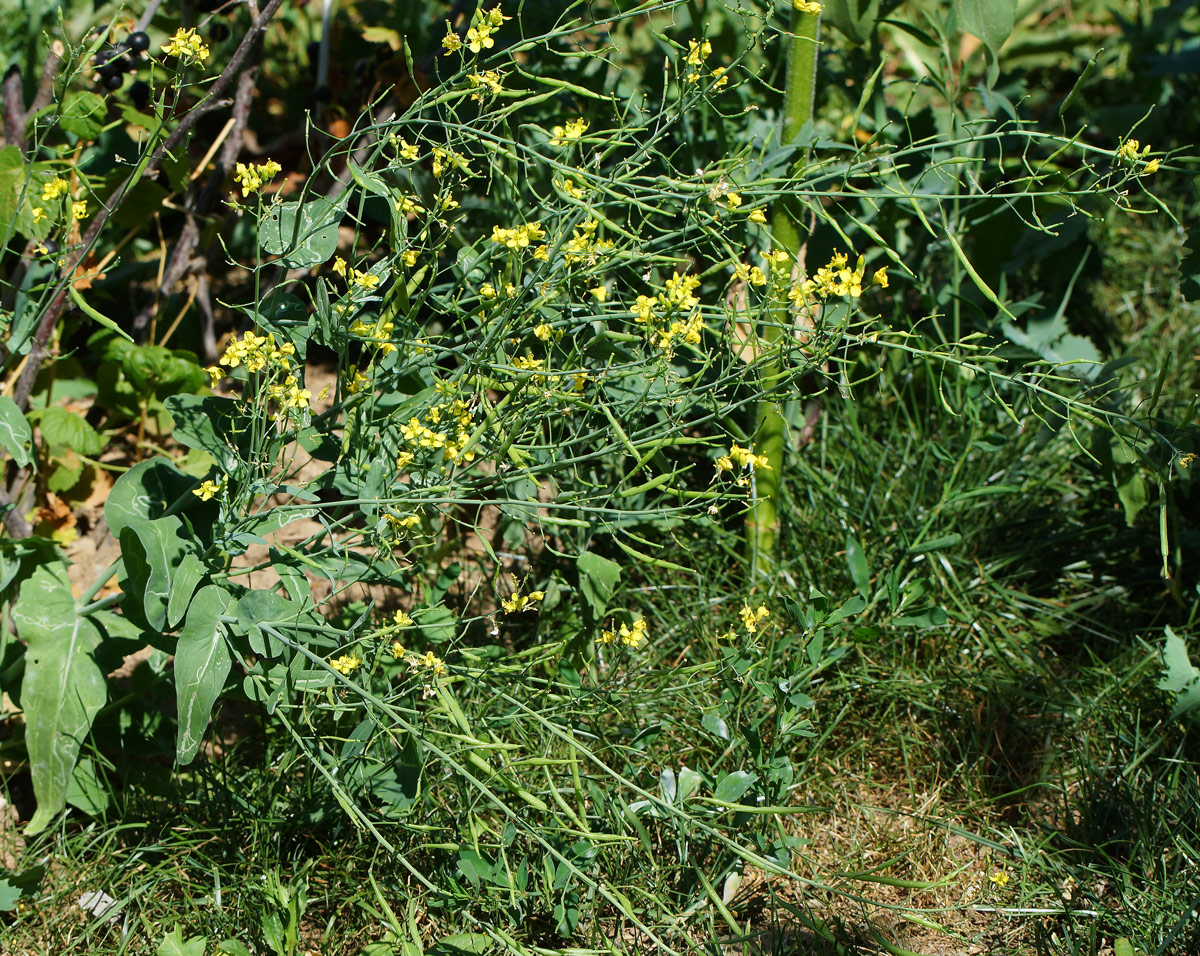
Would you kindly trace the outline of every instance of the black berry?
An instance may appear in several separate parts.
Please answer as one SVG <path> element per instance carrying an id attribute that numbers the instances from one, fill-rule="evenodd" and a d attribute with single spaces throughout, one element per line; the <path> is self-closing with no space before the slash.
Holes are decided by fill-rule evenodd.
<path id="1" fill-rule="evenodd" d="M 149 104 L 151 91 L 149 86 L 145 81 L 139 80 L 130 85 L 128 93 L 131 102 L 140 110 L 145 110 Z"/>
<path id="2" fill-rule="evenodd" d="M 104 88 L 110 91 L 115 91 L 120 89 L 124 82 L 124 77 L 119 73 L 103 77 L 102 84 Z"/>
<path id="3" fill-rule="evenodd" d="M 147 33 L 139 31 L 130 34 L 127 40 L 128 48 L 137 53 L 142 53 L 149 49 L 150 43 L 150 39 Z"/>

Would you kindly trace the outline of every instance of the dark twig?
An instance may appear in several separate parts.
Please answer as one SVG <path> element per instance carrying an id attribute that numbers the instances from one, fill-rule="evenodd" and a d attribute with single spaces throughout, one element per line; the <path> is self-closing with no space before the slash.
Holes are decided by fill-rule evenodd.
<path id="1" fill-rule="evenodd" d="M 56 40 L 51 43 L 50 51 L 44 64 L 39 82 L 38 90 L 30 107 L 30 112 L 35 113 L 50 103 L 53 97 L 54 86 L 65 49 L 61 41 Z"/>
<path id="2" fill-rule="evenodd" d="M 26 114 L 23 104 L 21 75 L 19 67 L 14 63 L 6 72 L 0 86 L 0 96 L 2 100 L 3 125 L 6 142 L 10 145 L 15 145 L 23 154 L 25 149 L 24 127 Z"/>

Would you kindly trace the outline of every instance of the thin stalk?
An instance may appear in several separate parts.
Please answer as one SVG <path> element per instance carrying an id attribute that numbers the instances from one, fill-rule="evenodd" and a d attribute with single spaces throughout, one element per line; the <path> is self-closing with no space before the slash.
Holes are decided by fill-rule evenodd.
<path id="1" fill-rule="evenodd" d="M 765 393 L 757 402 L 755 452 L 769 461 L 769 466 L 755 470 L 755 500 L 747 519 L 747 543 L 752 579 L 766 573 L 777 563 L 779 500 L 787 440 L 787 424 L 780 408 L 785 396 L 775 394 L 766 384 L 784 380 L 779 359 L 781 340 L 790 333 L 791 321 L 786 308 L 779 308 L 761 331 L 768 355 L 760 370 Z M 813 116 L 820 15 L 803 12 L 797 8 L 793 12 L 781 126 L 781 141 L 788 144 Z M 801 245 L 798 223 L 802 207 L 794 197 L 788 196 L 775 201 L 772 212 L 773 246 L 786 252 L 793 263 L 798 262 Z"/>

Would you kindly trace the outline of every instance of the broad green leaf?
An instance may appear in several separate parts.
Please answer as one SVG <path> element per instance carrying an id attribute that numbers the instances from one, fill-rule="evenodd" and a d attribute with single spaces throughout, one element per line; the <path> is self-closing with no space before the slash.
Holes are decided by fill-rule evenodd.
<path id="1" fill-rule="evenodd" d="M 470 933 L 462 933 L 444 937 L 436 943 L 432 949 L 428 951 L 432 956 L 459 956 L 459 954 L 475 954 L 475 956 L 486 953 L 492 948 L 493 944 L 492 938 L 484 934 Z"/>
<path id="2" fill-rule="evenodd" d="M 1015 25 L 1017 0 L 954 0 L 954 8 L 963 29 L 980 39 L 987 48 L 991 56 L 988 68 L 988 87 L 994 86 L 999 74 L 998 59 L 1000 49 L 1012 33 Z"/>
<path id="3" fill-rule="evenodd" d="M 28 422 L 14 401 L 6 396 L 0 396 L 0 447 L 4 448 L 19 467 L 26 467 L 31 461 L 28 449 L 33 437 L 32 430 Z"/>
<path id="4" fill-rule="evenodd" d="M 861 612 L 866 606 L 866 599 L 860 594 L 851 597 L 838 608 L 830 613 L 823 623 L 828 626 L 833 626 Z"/>
<path id="5" fill-rule="evenodd" d="M 89 457 L 95 457 L 103 451 L 104 445 L 102 437 L 79 415 L 59 407 L 49 407 L 36 415 L 37 424 L 47 445 L 54 449 L 64 448 Z"/>
<path id="6" fill-rule="evenodd" d="M 621 573 L 621 566 L 615 562 L 592 552 L 585 552 L 577 558 L 577 565 L 580 575 L 580 586 L 581 592 L 593 616 L 593 621 L 598 621 L 604 617 L 610 600 L 616 589 Z"/>
<path id="7" fill-rule="evenodd" d="M 307 620 L 302 606 L 289 601 L 273 591 L 253 590 L 242 596 L 238 601 L 234 613 L 238 617 L 240 625 L 249 636 L 250 644 L 255 653 L 268 658 L 279 657 L 284 648 L 278 640 L 263 632 L 262 625 L 274 625 L 277 630 L 288 631 L 302 618 Z"/>
<path id="8" fill-rule="evenodd" d="M 214 705 L 223 689 L 231 667 L 232 660 L 220 619 L 232 602 L 232 598 L 226 590 L 216 585 L 207 585 L 198 592 L 187 611 L 187 619 L 180 632 L 175 654 L 174 669 L 178 710 L 177 761 L 181 766 L 190 763 L 198 751 Z"/>
<path id="9" fill-rule="evenodd" d="M 6 246 L 16 224 L 18 203 L 26 173 L 21 152 L 14 146 L 9 145 L 0 150 L 0 248 Z"/>
<path id="10" fill-rule="evenodd" d="M 106 100 L 98 94 L 88 91 L 77 91 L 68 94 L 63 100 L 57 124 L 64 130 L 84 140 L 94 140 L 101 132 L 106 109 Z"/>
<path id="11" fill-rule="evenodd" d="M 38 888 L 45 874 L 45 865 L 36 865 L 18 873 L 6 872 L 0 876 L 0 911 L 10 911 L 15 909 L 20 898 L 26 895 L 33 895 Z"/>
<path id="12" fill-rule="evenodd" d="M 189 493 L 196 484 L 195 479 L 181 472 L 165 459 L 157 458 L 137 464 L 117 480 L 105 504 L 105 519 L 111 533 L 118 538 L 126 527 L 159 518 L 181 497 Z"/>
<path id="13" fill-rule="evenodd" d="M 191 937 L 185 941 L 180 927 L 176 926 L 171 932 L 165 935 L 155 952 L 155 956 L 205 956 L 207 938 L 202 936 Z"/>
<path id="14" fill-rule="evenodd" d="M 79 759 L 72 772 L 66 795 L 66 799 L 68 804 L 92 816 L 96 816 L 107 810 L 111 803 L 109 794 L 99 777 L 94 761 L 86 756 Z"/>
<path id="15" fill-rule="evenodd" d="M 703 715 L 701 722 L 701 726 L 712 735 L 726 741 L 730 740 L 730 733 L 726 721 L 718 714 L 710 712 Z"/>
<path id="16" fill-rule="evenodd" d="M 122 608 L 139 607 L 149 628 L 161 632 L 169 631 L 168 612 L 177 570 L 189 575 L 193 590 L 203 574 L 197 575 L 195 564 L 184 565 L 184 556 L 190 551 L 190 543 L 182 521 L 175 514 L 131 525 L 122 531 L 120 538 L 125 573 L 121 585 L 126 596 Z"/>
<path id="17" fill-rule="evenodd" d="M 870 596 L 870 570 L 863 547 L 856 538 L 852 536 L 847 536 L 845 544 L 848 568 L 856 588 L 863 598 L 869 600 Z"/>
<path id="18" fill-rule="evenodd" d="M 187 612 L 194 593 L 207 573 L 207 568 L 194 552 L 188 551 L 183 557 L 174 572 L 170 587 L 166 613 L 168 628 L 175 628 Z"/>
<path id="19" fill-rule="evenodd" d="M 757 782 L 758 778 L 756 774 L 744 771 L 734 771 L 723 776 L 717 784 L 714 793 L 716 799 L 728 803 L 736 802 Z"/>
<path id="20" fill-rule="evenodd" d="M 215 953 L 225 956 L 252 956 L 250 951 L 245 945 L 235 940 L 229 939 L 218 943 Z"/>
<path id="21" fill-rule="evenodd" d="M 19 636 L 27 645 L 22 700 L 26 725 L 26 745 L 37 808 L 26 830 L 30 833 L 41 832 L 64 807 L 72 774 L 83 743 L 106 697 L 105 677 L 91 656 L 101 640 L 99 631 L 87 618 L 78 618 L 65 564 L 55 563 L 38 567 L 23 585 L 11 615 Z"/>
<path id="22" fill-rule="evenodd" d="M 206 451 L 216 459 L 222 471 L 231 473 L 236 471 L 239 459 L 236 449 L 242 447 L 244 436 L 248 438 L 248 432 L 234 400 L 220 397 L 181 394 L 168 397 L 164 403 L 174 422 L 173 436 L 187 447 Z"/>
<path id="23" fill-rule="evenodd" d="M 321 197 L 311 198 L 304 202 L 284 202 L 268 206 L 260 222 L 258 233 L 259 243 L 267 254 L 281 256 L 288 268 L 305 268 L 328 261 L 336 253 L 338 240 L 338 227 L 344 213 L 346 196 L 337 202 Z"/>
<path id="24" fill-rule="evenodd" d="M 1200 708 L 1200 670 L 1191 663 L 1185 642 L 1167 625 L 1164 629 L 1166 640 L 1163 651 L 1163 661 L 1165 672 L 1157 685 L 1159 689 L 1176 695 L 1178 699 L 1172 712 L 1173 719 L 1196 710 Z"/>

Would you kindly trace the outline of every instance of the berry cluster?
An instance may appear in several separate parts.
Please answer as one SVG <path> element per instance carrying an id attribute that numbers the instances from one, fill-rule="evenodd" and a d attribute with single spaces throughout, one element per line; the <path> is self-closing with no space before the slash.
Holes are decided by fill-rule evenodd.
<path id="1" fill-rule="evenodd" d="M 124 82 L 124 74 L 136 70 L 140 58 L 150 47 L 150 37 L 144 32 L 138 31 L 130 34 L 126 40 L 101 51 L 94 56 L 93 62 L 97 69 L 99 85 L 109 91 L 119 90 Z"/>

